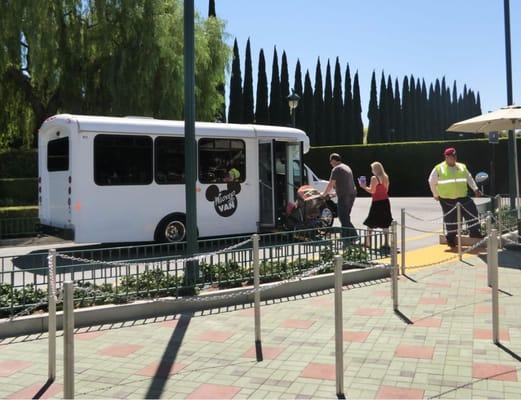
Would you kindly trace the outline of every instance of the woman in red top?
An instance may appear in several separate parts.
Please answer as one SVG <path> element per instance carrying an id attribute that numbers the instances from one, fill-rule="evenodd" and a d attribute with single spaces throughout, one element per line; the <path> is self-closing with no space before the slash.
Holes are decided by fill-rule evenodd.
<path id="1" fill-rule="evenodd" d="M 388 243 L 388 229 L 393 219 L 392 217 L 390 203 L 388 194 L 389 184 L 389 178 L 384 169 L 383 165 L 379 162 L 376 161 L 371 164 L 371 169 L 373 174 L 368 187 L 363 180 L 359 179 L 359 186 L 372 195 L 372 200 L 369 214 L 364 223 L 369 229 L 369 237 L 370 237 L 372 229 L 381 228 L 384 230 L 385 243 L 384 248 L 389 248 Z"/>

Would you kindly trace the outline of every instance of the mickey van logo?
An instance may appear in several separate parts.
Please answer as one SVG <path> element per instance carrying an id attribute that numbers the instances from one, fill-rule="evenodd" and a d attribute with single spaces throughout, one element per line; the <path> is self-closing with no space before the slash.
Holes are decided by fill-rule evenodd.
<path id="1" fill-rule="evenodd" d="M 241 187 L 239 183 L 235 182 L 231 182 L 227 184 L 227 189 L 220 191 L 217 185 L 210 185 L 207 189 L 205 194 L 207 200 L 214 203 L 215 210 L 220 216 L 225 217 L 229 217 L 234 214 L 238 206 L 237 194 L 241 191 Z"/>

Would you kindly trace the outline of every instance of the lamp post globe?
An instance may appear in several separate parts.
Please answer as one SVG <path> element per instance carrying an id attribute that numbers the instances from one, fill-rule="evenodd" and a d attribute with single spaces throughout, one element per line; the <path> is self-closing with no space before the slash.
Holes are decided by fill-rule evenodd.
<path id="1" fill-rule="evenodd" d="M 292 89 L 292 93 L 287 97 L 288 103 L 290 110 L 292 121 L 292 126 L 294 127 L 296 126 L 295 119 L 295 110 L 298 106 L 299 100 L 300 100 L 300 96 L 296 93 L 294 89 Z"/>

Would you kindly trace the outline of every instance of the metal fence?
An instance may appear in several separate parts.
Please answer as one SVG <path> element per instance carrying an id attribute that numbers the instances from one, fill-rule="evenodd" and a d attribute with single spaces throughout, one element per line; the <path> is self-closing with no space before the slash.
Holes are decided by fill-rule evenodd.
<path id="1" fill-rule="evenodd" d="M 199 241 L 199 254 L 205 254 L 205 258 L 199 261 L 196 282 L 187 282 L 185 274 L 186 264 L 183 260 L 186 243 L 58 250 L 58 254 L 84 259 L 80 261 L 71 261 L 57 257 L 56 281 L 59 288 L 66 281 L 74 281 L 76 285 L 75 297 L 78 306 L 128 302 L 136 299 L 193 294 L 201 289 L 238 287 L 251 284 L 253 279 L 252 262 L 252 244 L 248 235 L 224 238 L 203 240 Z M 343 254 L 345 260 L 369 262 L 387 257 L 389 250 L 385 234 L 378 231 L 370 232 L 358 229 L 356 239 L 350 230 L 336 228 L 313 229 L 260 235 L 261 282 L 269 282 L 290 278 L 321 263 L 332 261 L 334 254 Z M 12 316 L 28 308 L 38 308 L 45 309 L 47 292 L 47 252 L 36 252 L 25 256 L 0 258 L 0 317 Z M 242 245 L 220 254 L 218 250 L 238 244 Z"/>

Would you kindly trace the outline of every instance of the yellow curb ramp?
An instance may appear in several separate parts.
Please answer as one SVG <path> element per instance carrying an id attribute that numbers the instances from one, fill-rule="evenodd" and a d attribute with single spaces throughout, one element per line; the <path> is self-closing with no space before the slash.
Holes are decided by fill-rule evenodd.
<path id="1" fill-rule="evenodd" d="M 432 267 L 445 264 L 449 262 L 454 262 L 458 260 L 458 255 L 457 251 L 453 251 L 446 245 L 439 244 L 413 250 L 406 251 L 405 256 L 405 262 L 406 270 L 412 270 L 421 268 Z M 467 254 L 463 254 L 463 259 L 475 256 L 474 252 Z M 385 263 L 390 263 L 390 257 L 379 261 Z M 398 253 L 398 264 L 401 265 L 401 255 Z"/>

